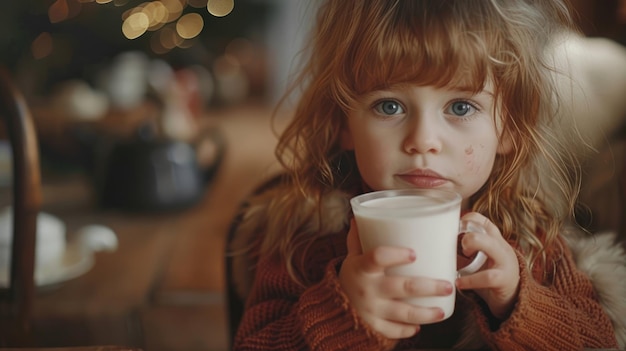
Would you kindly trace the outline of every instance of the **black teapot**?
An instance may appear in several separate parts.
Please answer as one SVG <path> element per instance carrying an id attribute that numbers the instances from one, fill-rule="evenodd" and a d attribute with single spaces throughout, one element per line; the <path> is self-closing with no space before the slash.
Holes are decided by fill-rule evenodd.
<path id="1" fill-rule="evenodd" d="M 201 137 L 210 139 L 216 146 L 215 158 L 208 167 L 199 164 L 195 143 L 157 137 L 140 133 L 129 138 L 99 138 L 91 153 L 92 165 L 92 176 L 97 199 L 101 206 L 107 208 L 117 208 L 138 211 L 154 211 L 180 209 L 195 204 L 204 194 L 208 184 L 214 175 L 223 155 L 223 141 L 218 130 L 212 130 Z"/>

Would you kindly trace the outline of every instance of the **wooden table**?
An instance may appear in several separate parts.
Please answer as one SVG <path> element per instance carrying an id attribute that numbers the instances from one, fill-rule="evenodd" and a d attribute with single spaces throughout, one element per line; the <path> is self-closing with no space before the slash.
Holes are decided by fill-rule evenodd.
<path id="1" fill-rule="evenodd" d="M 252 106 L 221 111 L 217 116 L 228 146 L 226 157 L 217 174 L 198 204 L 178 212 L 151 214 L 127 213 L 121 211 L 100 209 L 95 204 L 89 179 L 85 176 L 65 175 L 53 178 L 44 175 L 43 209 L 66 222 L 68 240 L 72 240 L 76 230 L 85 224 L 101 224 L 114 229 L 119 241 L 118 251 L 95 253 L 95 265 L 86 274 L 56 286 L 39 289 L 33 308 L 37 346 L 56 347 L 95 345 L 125 345 L 153 351 L 164 350 L 222 350 L 227 348 L 227 334 L 223 293 L 223 254 L 225 234 L 239 202 L 259 183 L 276 171 L 273 150 L 276 140 L 269 124 L 270 110 Z"/>
<path id="2" fill-rule="evenodd" d="M 134 346 L 144 346 L 143 310 L 150 305 L 151 296 L 160 286 L 177 240 L 177 230 L 185 230 L 187 224 L 185 220 L 186 213 L 154 215 L 136 215 L 98 209 L 91 197 L 90 183 L 85 179 L 78 177 L 50 182 L 44 186 L 45 203 L 42 210 L 61 218 L 67 226 L 67 241 L 75 240 L 75 230 L 87 224 L 101 224 L 110 227 L 118 237 L 118 249 L 114 252 L 99 252 L 94 255 L 94 265 L 89 271 L 77 278 L 66 281 L 58 285 L 46 286 L 39 289 L 33 308 L 36 340 L 37 345 L 55 346 L 107 344 L 113 343 Z"/>

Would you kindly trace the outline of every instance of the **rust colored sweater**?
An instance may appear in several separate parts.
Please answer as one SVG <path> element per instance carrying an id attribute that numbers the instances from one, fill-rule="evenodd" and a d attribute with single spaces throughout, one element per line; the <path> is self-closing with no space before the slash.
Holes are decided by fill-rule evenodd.
<path id="1" fill-rule="evenodd" d="M 346 252 L 345 233 L 325 237 L 317 241 L 303 261 L 305 265 L 303 272 L 314 283 L 303 288 L 291 280 L 284 265 L 271 258 L 261 258 L 257 265 L 256 276 L 243 318 L 235 339 L 234 350 L 380 350 L 432 348 L 453 348 L 462 336 L 466 321 L 472 321 L 474 326 L 471 337 L 482 340 L 482 344 L 491 349 L 510 350 L 580 350 L 584 348 L 616 348 L 617 344 L 611 323 L 598 302 L 593 287 L 587 277 L 577 269 L 567 248 L 552 275 L 540 284 L 531 278 L 531 272 L 520 264 L 520 289 L 518 301 L 508 319 L 501 322 L 495 321 L 480 298 L 470 292 L 458 294 L 455 312 L 448 320 L 433 325 L 424 325 L 419 333 L 410 339 L 394 340 L 388 339 L 371 329 L 353 310 L 338 281 L 338 271 Z"/>

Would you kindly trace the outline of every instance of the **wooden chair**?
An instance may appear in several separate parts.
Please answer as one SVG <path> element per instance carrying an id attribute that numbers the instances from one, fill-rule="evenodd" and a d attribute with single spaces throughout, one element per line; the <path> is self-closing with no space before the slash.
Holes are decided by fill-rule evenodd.
<path id="1" fill-rule="evenodd" d="M 37 137 L 32 116 L 24 97 L 14 83 L 10 74 L 5 68 L 0 67 L 0 118 L 5 122 L 6 134 L 11 144 L 13 163 L 13 185 L 12 189 L 13 223 L 13 236 L 9 286 L 0 288 L 0 351 L 8 350 L 39 351 L 140 351 L 140 348 L 117 345 L 96 345 L 46 348 L 36 344 L 31 326 L 32 316 L 31 311 L 35 293 L 34 279 L 37 218 L 42 201 L 41 182 Z"/>
<path id="2" fill-rule="evenodd" d="M 37 217 L 41 203 L 41 189 L 40 172 L 37 137 L 32 117 L 24 97 L 14 83 L 8 71 L 0 66 L 0 117 L 4 122 L 11 146 L 13 159 L 13 192 L 12 196 L 13 216 L 13 229 L 12 254 L 10 264 L 10 278 L 8 287 L 0 289 L 0 346 L 7 346 L 11 344 L 24 346 L 27 342 L 30 325 L 31 306 L 34 296 L 34 279 L 35 249 Z"/>
<path id="3" fill-rule="evenodd" d="M 226 287 L 227 313 L 229 336 L 229 341 L 232 347 L 233 341 L 244 312 L 245 302 L 246 296 L 244 296 L 238 291 L 235 277 L 236 261 L 239 255 L 246 255 L 250 253 L 242 253 L 234 248 L 238 229 L 243 219 L 243 214 L 248 205 L 247 200 L 244 200 L 238 211 L 238 212 L 229 229 L 227 235 L 225 251 L 225 271 Z M 284 174 L 280 173 L 263 182 L 252 192 L 250 196 L 257 195 L 274 187 L 281 183 L 285 178 Z M 253 264 L 249 267 L 248 276 L 252 279 L 254 272 Z"/>

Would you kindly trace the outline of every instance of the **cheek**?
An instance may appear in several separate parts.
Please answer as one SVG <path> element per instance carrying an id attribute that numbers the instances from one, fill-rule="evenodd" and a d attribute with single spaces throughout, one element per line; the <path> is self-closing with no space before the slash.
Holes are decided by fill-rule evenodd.
<path id="1" fill-rule="evenodd" d="M 476 167 L 477 167 L 476 162 L 476 157 L 474 147 L 473 145 L 470 145 L 465 148 L 464 153 L 464 163 L 466 171 L 470 173 L 475 173 Z"/>
<path id="2" fill-rule="evenodd" d="M 486 169 L 487 165 L 487 156 L 484 151 L 486 148 L 484 144 L 479 144 L 473 145 L 473 144 L 467 146 L 464 150 L 464 159 L 465 171 L 470 174 L 480 174 Z"/>
<path id="3" fill-rule="evenodd" d="M 365 146 L 356 144 L 355 153 L 357 166 L 362 177 L 366 184 L 373 189 L 379 190 L 381 181 L 386 178 L 386 174 L 393 169 L 392 164 L 392 158 L 388 155 L 392 154 L 383 146 L 377 147 L 370 145 Z"/>
<path id="4" fill-rule="evenodd" d="M 355 154 L 357 159 L 357 163 L 361 171 L 365 171 L 369 173 L 378 173 L 388 167 L 389 157 L 385 157 L 389 154 L 380 149 L 367 147 L 369 148 L 355 148 Z"/>

